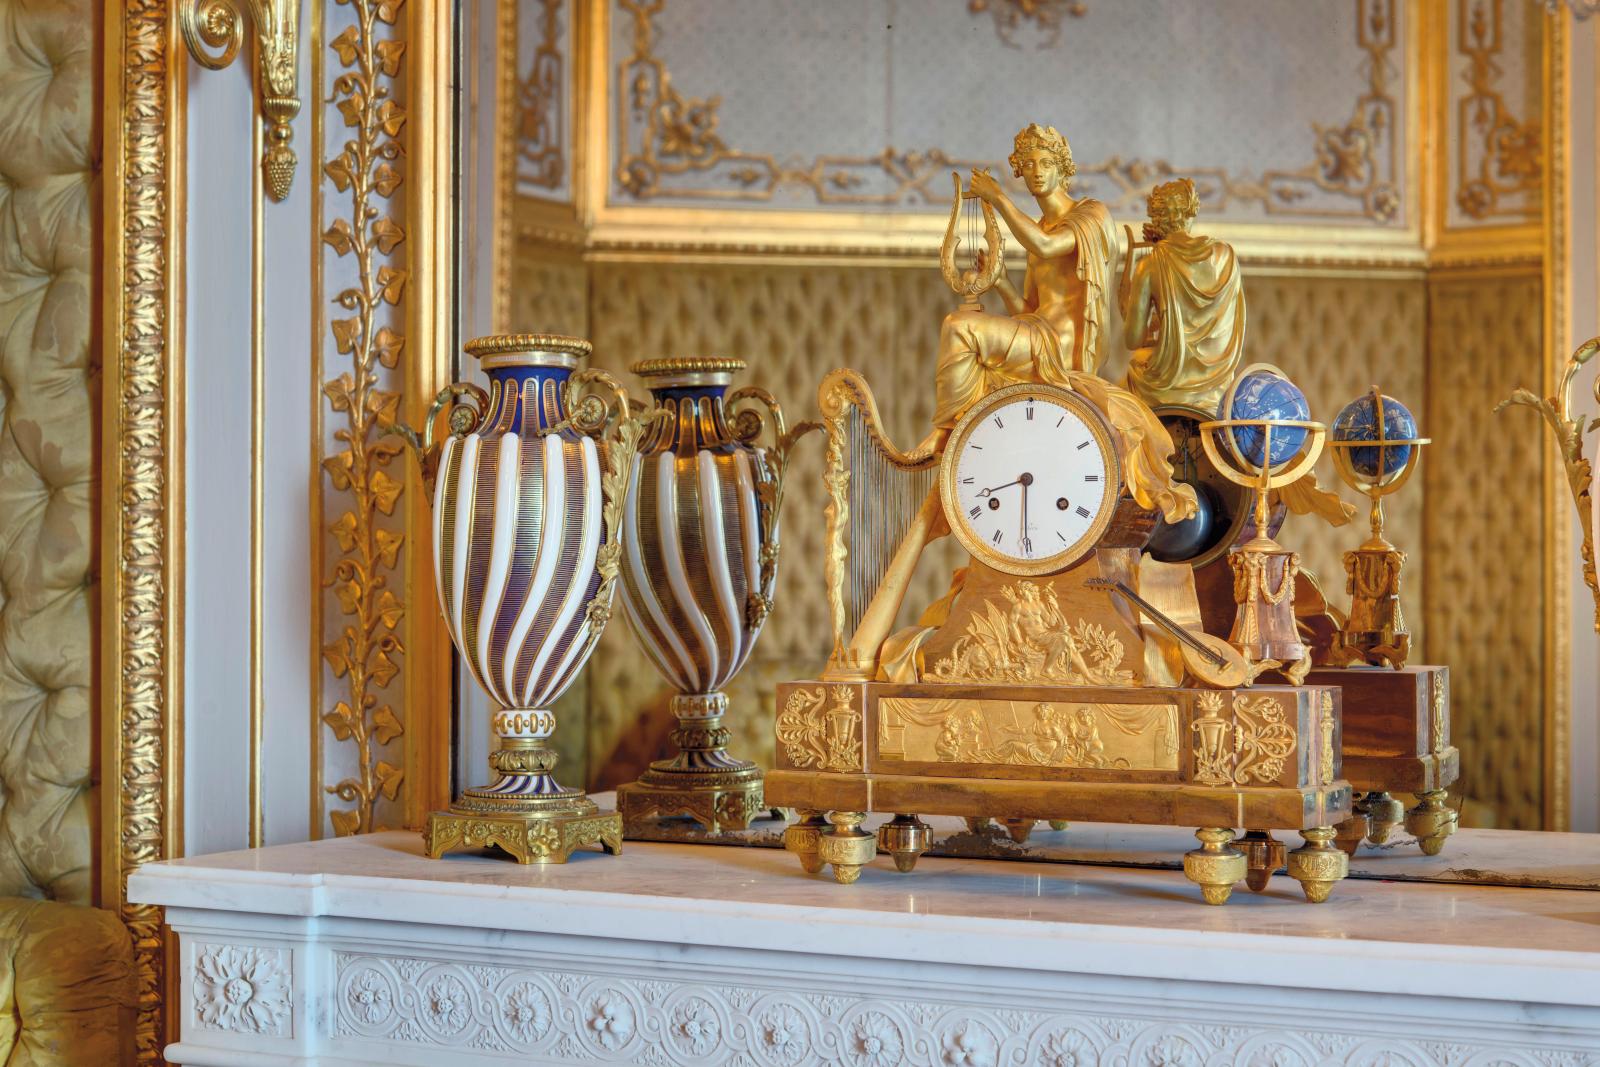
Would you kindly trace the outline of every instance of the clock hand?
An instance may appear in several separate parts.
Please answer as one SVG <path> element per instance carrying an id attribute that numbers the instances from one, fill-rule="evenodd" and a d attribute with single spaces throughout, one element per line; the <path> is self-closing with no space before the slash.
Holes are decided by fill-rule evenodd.
<path id="1" fill-rule="evenodd" d="M 996 487 L 981 489 L 978 494 L 981 499 L 989 496 L 1001 489 L 1007 488 L 1011 486 L 1025 483 L 1020 478 Z M 1024 475 L 1027 477 L 1031 480 L 1031 476 Z"/>
<path id="2" fill-rule="evenodd" d="M 1031 541 L 1028 535 L 1027 504 L 1028 489 L 1033 480 L 1031 473 L 1025 473 L 1018 479 L 1022 486 L 1021 523 L 1021 530 L 1020 547 L 1025 554 L 1031 554 Z"/>

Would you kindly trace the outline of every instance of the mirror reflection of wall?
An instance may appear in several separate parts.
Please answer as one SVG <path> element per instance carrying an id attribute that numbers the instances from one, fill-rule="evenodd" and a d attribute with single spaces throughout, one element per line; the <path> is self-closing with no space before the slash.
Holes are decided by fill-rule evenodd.
<path id="1" fill-rule="evenodd" d="M 1569 812 L 1572 781 L 1594 780 L 1593 674 L 1574 658 L 1567 606 L 1577 561 L 1559 469 L 1531 415 L 1489 413 L 1517 385 L 1543 383 L 1568 346 L 1567 236 L 1546 205 L 1565 150 L 1546 131 L 1569 129 L 1566 98 L 1545 91 L 1548 56 L 1563 28 L 1540 5 L 1519 0 L 1343 0 L 1310 6 L 1243 0 L 1197 5 L 1167 0 L 941 0 L 937 3 L 841 0 L 470 0 L 464 16 L 468 108 L 463 120 L 465 336 L 495 330 L 569 332 L 593 339 L 597 365 L 619 372 L 638 359 L 680 355 L 735 355 L 796 414 L 811 411 L 821 375 L 842 364 L 868 372 L 896 442 L 909 447 L 927 432 L 937 325 L 954 301 L 937 272 L 935 251 L 950 208 L 950 172 L 988 166 L 1024 208 L 1033 205 L 1005 162 L 1016 130 L 1032 121 L 1059 127 L 1075 154 L 1074 195 L 1097 197 L 1137 235 L 1153 184 L 1190 175 L 1201 194 L 1197 229 L 1232 241 L 1244 263 L 1249 321 L 1245 362 L 1275 362 L 1301 384 L 1323 421 L 1375 383 L 1410 406 L 1433 441 L 1416 481 L 1387 504 L 1389 537 L 1405 551 L 1414 661 L 1449 663 L 1466 825 L 1594 829 L 1592 803 Z M 815 669 L 827 652 L 829 630 L 819 572 L 822 536 L 821 448 L 811 440 L 793 467 L 776 610 L 754 659 L 730 692 L 736 751 L 770 762 L 773 685 Z M 599 790 L 633 778 L 666 742 L 668 690 L 618 624 L 567 701 L 586 709 L 560 737 L 571 782 Z M 1341 554 L 1366 536 L 1364 502 L 1358 519 L 1342 529 L 1297 516 L 1285 533 L 1335 604 L 1345 603 Z M 479 695 L 463 685 L 459 767 L 477 768 L 487 746 Z M 923 567 L 914 605 L 936 598 L 957 550 L 949 543 Z M 1325 457 L 1320 483 L 1340 485 Z M 1569 613 L 1587 627 L 1586 604 Z"/>

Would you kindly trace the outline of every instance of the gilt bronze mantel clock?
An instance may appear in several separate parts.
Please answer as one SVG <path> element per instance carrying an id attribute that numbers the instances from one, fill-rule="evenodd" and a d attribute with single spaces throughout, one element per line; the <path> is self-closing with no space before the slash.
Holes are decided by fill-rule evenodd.
<path id="1" fill-rule="evenodd" d="M 1231 643 L 1201 628 L 1192 568 L 1151 559 L 1143 550 L 1158 522 L 1191 522 L 1201 510 L 1195 488 L 1174 478 L 1171 437 L 1145 397 L 1097 376 L 1107 346 L 1116 234 L 1104 204 L 1067 193 L 1074 166 L 1066 140 L 1052 128 L 1029 126 L 1018 134 L 1010 163 L 1038 204 L 1039 217 L 1023 214 L 984 170 L 958 191 L 941 260 L 952 288 L 965 299 L 939 331 L 933 431 L 915 449 L 901 451 L 885 434 L 874 395 L 862 375 L 841 369 L 824 378 L 819 397 L 827 438 L 827 578 L 834 634 L 833 653 L 820 677 L 782 684 L 776 696 L 777 768 L 767 776 L 767 801 L 802 810 L 784 840 L 809 872 L 830 864 L 838 882 L 851 883 L 881 847 L 907 872 L 929 841 L 921 813 L 1000 819 L 1024 830 L 1038 820 L 1087 819 L 1196 826 L 1201 846 L 1184 856 L 1184 870 L 1209 903 L 1222 904 L 1240 879 L 1259 889 L 1283 861 L 1311 901 L 1322 901 L 1347 871 L 1347 857 L 1330 843 L 1351 809 L 1351 790 L 1340 774 L 1339 689 L 1314 685 L 1253 685 L 1254 664 Z M 912 626 L 894 628 L 919 558 L 932 539 L 952 535 L 972 558 Z M 1188 231 L 1182 189 L 1162 201 L 1155 246 L 1168 239 L 1196 269 L 1232 271 L 1232 259 Z M 984 209 L 983 248 L 968 270 L 958 272 L 960 215 L 974 201 Z M 995 268 L 1004 252 L 996 217 L 1028 255 L 1021 290 Z M 1147 359 L 1145 383 L 1184 377 L 1157 353 Z M 1285 857 L 1272 829 L 1300 830 L 1306 843 Z M 873 810 L 896 816 L 875 837 L 860 828 Z M 1249 855 L 1232 844 L 1238 825 L 1256 831 Z M 1007 313 L 985 312 L 978 299 L 988 287 Z M 1231 380 L 1238 352 L 1223 348 L 1221 377 Z"/>

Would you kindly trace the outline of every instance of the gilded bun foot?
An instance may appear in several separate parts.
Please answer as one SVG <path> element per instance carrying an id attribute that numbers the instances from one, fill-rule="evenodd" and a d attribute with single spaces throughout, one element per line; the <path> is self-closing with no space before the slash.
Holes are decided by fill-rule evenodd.
<path id="1" fill-rule="evenodd" d="M 784 848 L 798 857 L 804 872 L 815 875 L 821 871 L 823 863 L 818 851 L 820 836 L 827 827 L 827 822 L 818 811 L 799 809 L 800 821 L 786 828 L 783 835 Z"/>
<path id="2" fill-rule="evenodd" d="M 852 884 L 859 876 L 861 868 L 876 856 L 876 837 L 859 829 L 867 813 L 858 811 L 835 811 L 829 813 L 828 820 L 833 826 L 821 832 L 817 847 L 820 860 L 832 866 L 835 879 L 839 884 Z"/>
<path id="3" fill-rule="evenodd" d="M 1355 804 L 1355 810 L 1367 816 L 1369 827 L 1367 841 L 1375 845 L 1382 845 L 1387 841 L 1393 829 L 1401 825 L 1405 815 L 1404 805 L 1386 792 L 1369 792 Z"/>
<path id="4" fill-rule="evenodd" d="M 897 814 L 892 821 L 879 828 L 877 839 L 877 847 L 880 852 L 889 852 L 898 871 L 908 873 L 913 870 L 920 855 L 927 851 L 931 838 L 931 828 L 914 814 Z"/>
<path id="5" fill-rule="evenodd" d="M 970 816 L 964 817 L 964 821 L 970 833 L 980 834 L 984 833 L 989 827 L 991 823 L 990 818 L 986 816 Z"/>
<path id="6" fill-rule="evenodd" d="M 602 812 L 585 797 L 579 797 L 568 810 L 495 814 L 452 810 L 431 813 L 422 835 L 427 857 L 436 859 L 457 849 L 499 848 L 521 864 L 565 863 L 576 849 L 598 844 L 607 854 L 620 855 L 622 844 L 622 818 L 614 812 Z"/>
<path id="7" fill-rule="evenodd" d="M 1200 886 L 1205 903 L 1212 905 L 1222 905 L 1229 899 L 1234 885 L 1246 877 L 1247 861 L 1245 854 L 1232 846 L 1234 831 L 1226 828 L 1202 828 L 1195 831 L 1195 836 L 1202 842 L 1201 847 L 1185 854 L 1183 860 L 1184 873 L 1189 880 Z"/>
<path id="8" fill-rule="evenodd" d="M 1248 871 L 1245 882 L 1251 891 L 1259 893 L 1266 889 L 1273 874 L 1286 863 L 1286 847 L 1268 831 L 1250 829 L 1243 838 L 1236 842 L 1238 848 L 1243 851 L 1247 859 Z"/>
<path id="9" fill-rule="evenodd" d="M 1419 803 L 1404 815 L 1404 825 L 1407 832 L 1415 836 L 1423 853 L 1428 856 L 1436 856 L 1441 852 L 1447 838 L 1456 831 L 1458 820 L 1458 814 L 1446 805 L 1447 791 L 1442 789 L 1415 794 Z"/>
<path id="10" fill-rule="evenodd" d="M 1363 840 L 1368 836 L 1370 829 L 1368 817 L 1358 811 L 1349 818 L 1336 825 L 1335 830 L 1336 835 L 1335 842 L 1338 848 L 1350 857 L 1354 857 Z"/>
<path id="11" fill-rule="evenodd" d="M 1067 830 L 1070 824 L 1067 820 L 1049 820 L 1048 825 L 1051 830 L 1059 832 Z"/>
<path id="12" fill-rule="evenodd" d="M 1020 845 L 1024 844 L 1028 841 L 1036 820 L 1029 818 L 1006 818 L 1001 821 L 1012 841 Z"/>
<path id="13" fill-rule="evenodd" d="M 1312 903 L 1321 903 L 1327 900 L 1335 884 L 1348 874 L 1349 857 L 1331 844 L 1336 832 L 1332 827 L 1319 827 L 1302 831 L 1305 845 L 1290 852 L 1287 859 L 1287 870 L 1290 876 L 1299 881 L 1308 901 Z"/>

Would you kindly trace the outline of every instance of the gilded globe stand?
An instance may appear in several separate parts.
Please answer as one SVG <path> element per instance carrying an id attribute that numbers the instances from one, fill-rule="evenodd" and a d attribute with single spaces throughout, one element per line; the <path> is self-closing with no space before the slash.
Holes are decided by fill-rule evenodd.
<path id="1" fill-rule="evenodd" d="M 1311 666 L 1310 652 L 1299 637 L 1294 611 L 1294 585 L 1300 569 L 1299 554 L 1288 550 L 1267 534 L 1271 491 L 1295 483 L 1310 470 L 1321 453 L 1327 430 L 1322 423 L 1303 420 L 1273 419 L 1228 419 L 1201 423 L 1204 452 L 1222 475 L 1255 491 L 1255 537 L 1229 552 L 1237 613 L 1229 640 L 1248 660 L 1251 679 L 1265 670 L 1281 669 L 1292 685 L 1301 685 Z M 1261 431 L 1263 463 L 1255 465 L 1238 453 L 1232 442 L 1236 427 Z M 1274 431 L 1301 431 L 1305 438 L 1297 452 L 1281 463 L 1270 463 Z M 1226 451 L 1217 444 L 1217 432 L 1226 430 L 1229 446 Z"/>
<path id="2" fill-rule="evenodd" d="M 1358 548 L 1343 555 L 1352 607 L 1342 628 L 1335 635 L 1331 656 L 1335 666 L 1363 662 L 1376 666 L 1404 667 L 1410 651 L 1409 634 L 1403 615 L 1400 596 L 1402 567 L 1407 556 L 1384 537 L 1382 498 L 1397 491 L 1410 479 L 1428 437 L 1388 438 L 1383 396 L 1375 386 L 1370 392 L 1376 438 L 1348 439 L 1336 434 L 1331 442 L 1336 470 L 1345 482 L 1370 498 L 1370 538 Z"/>

